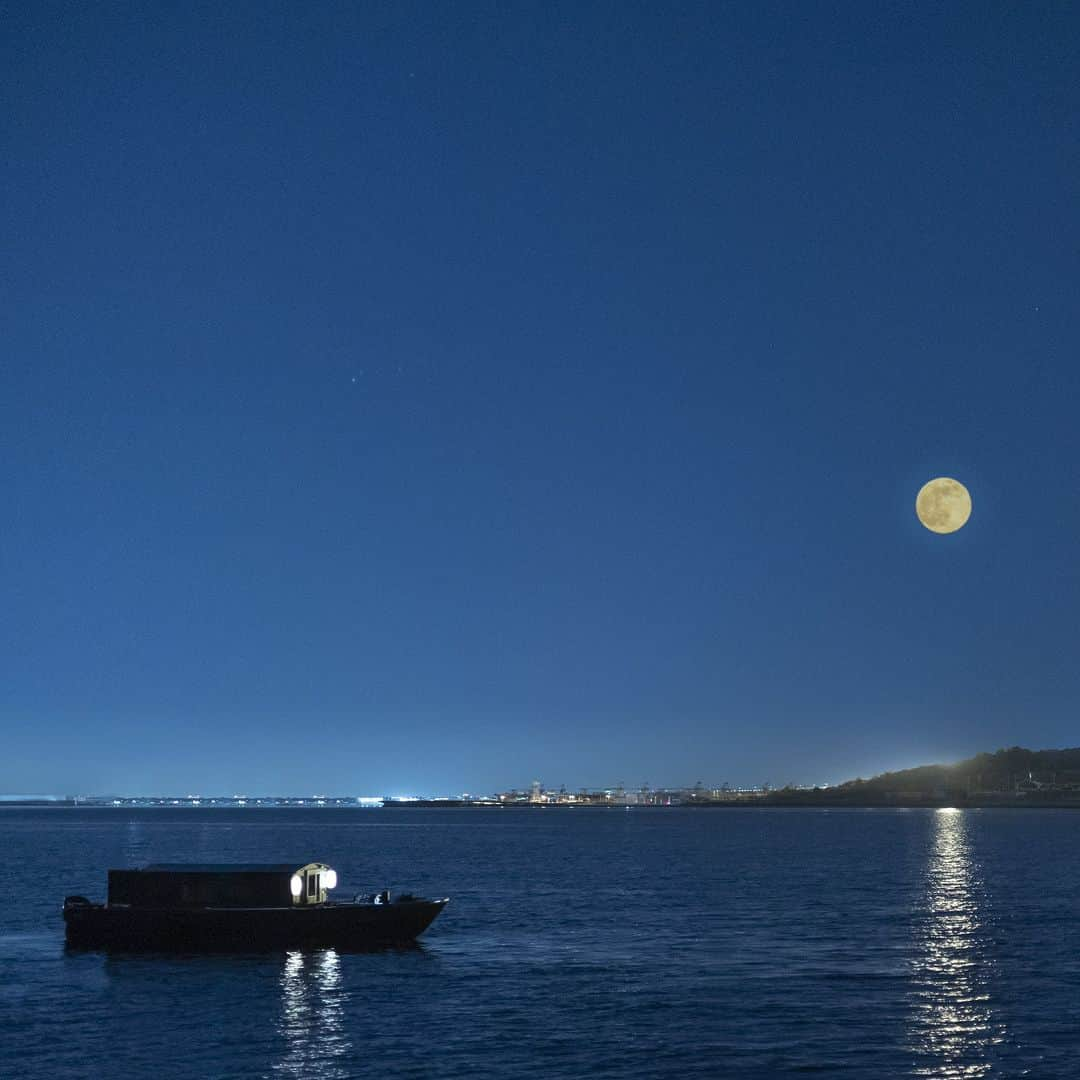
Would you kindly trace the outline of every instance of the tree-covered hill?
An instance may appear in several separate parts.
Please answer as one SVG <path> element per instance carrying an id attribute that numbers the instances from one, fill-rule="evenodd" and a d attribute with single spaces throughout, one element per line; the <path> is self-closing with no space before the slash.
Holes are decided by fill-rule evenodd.
<path id="1" fill-rule="evenodd" d="M 951 765 L 937 764 L 881 774 L 870 779 L 856 779 L 833 787 L 797 792 L 812 801 L 817 799 L 857 803 L 910 802 L 953 800 L 965 801 L 981 797 L 1006 796 L 1043 799 L 1080 798 L 1080 748 L 1033 750 L 1020 747 L 1011 747 L 971 758 Z M 794 800 L 796 792 L 787 789 L 775 793 L 775 801 Z"/>

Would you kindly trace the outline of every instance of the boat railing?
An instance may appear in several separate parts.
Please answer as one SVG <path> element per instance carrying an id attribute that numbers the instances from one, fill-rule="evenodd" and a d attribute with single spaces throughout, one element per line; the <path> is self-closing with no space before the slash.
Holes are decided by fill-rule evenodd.
<path id="1" fill-rule="evenodd" d="M 352 904 L 371 904 L 375 905 L 388 904 L 391 902 L 391 894 L 389 890 L 384 890 L 377 893 L 356 893 L 353 898 Z"/>

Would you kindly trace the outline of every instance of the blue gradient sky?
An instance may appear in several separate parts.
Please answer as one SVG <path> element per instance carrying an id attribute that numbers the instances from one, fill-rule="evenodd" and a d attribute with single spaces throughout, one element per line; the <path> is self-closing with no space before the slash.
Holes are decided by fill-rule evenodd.
<path id="1" fill-rule="evenodd" d="M 52 4 L 9 9 L 0 51 L 0 208 L 2 533 L 0 537 L 0 791 L 441 792 L 528 784 L 820 782 L 1010 745 L 1077 745 L 1080 488 L 1077 177 L 1080 95 L 1073 65 L 1080 9 L 1056 4 L 574 4 Z M 970 525 L 950 538 L 924 531 L 912 513 L 918 487 L 940 473 L 964 480 L 976 504 Z"/>

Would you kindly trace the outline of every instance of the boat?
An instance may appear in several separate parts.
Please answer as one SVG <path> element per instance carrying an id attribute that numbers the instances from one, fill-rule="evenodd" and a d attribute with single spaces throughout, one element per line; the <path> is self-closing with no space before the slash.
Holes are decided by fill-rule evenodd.
<path id="1" fill-rule="evenodd" d="M 329 892 L 337 887 L 337 873 L 323 862 L 271 864 L 153 864 L 137 869 L 109 869 L 106 903 L 93 903 L 83 896 L 67 896 L 62 907 L 68 946 L 130 950 L 205 950 L 250 951 L 285 948 L 357 949 L 410 943 L 429 926 L 448 902 L 448 898 L 429 900 L 402 893 L 392 898 L 389 890 L 372 895 L 357 895 L 348 900 L 329 899 Z"/>

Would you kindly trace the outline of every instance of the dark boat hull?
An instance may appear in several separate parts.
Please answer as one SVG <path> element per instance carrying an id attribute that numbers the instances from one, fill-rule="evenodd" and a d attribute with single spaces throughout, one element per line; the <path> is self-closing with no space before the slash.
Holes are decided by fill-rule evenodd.
<path id="1" fill-rule="evenodd" d="M 444 899 L 407 901 L 384 904 L 332 904 L 291 908 L 145 908 L 84 904 L 64 907 L 67 945 L 74 947 L 156 951 L 165 950 L 260 951 L 287 948 L 328 948 L 356 950 L 411 942 L 430 925 L 448 901 Z"/>

